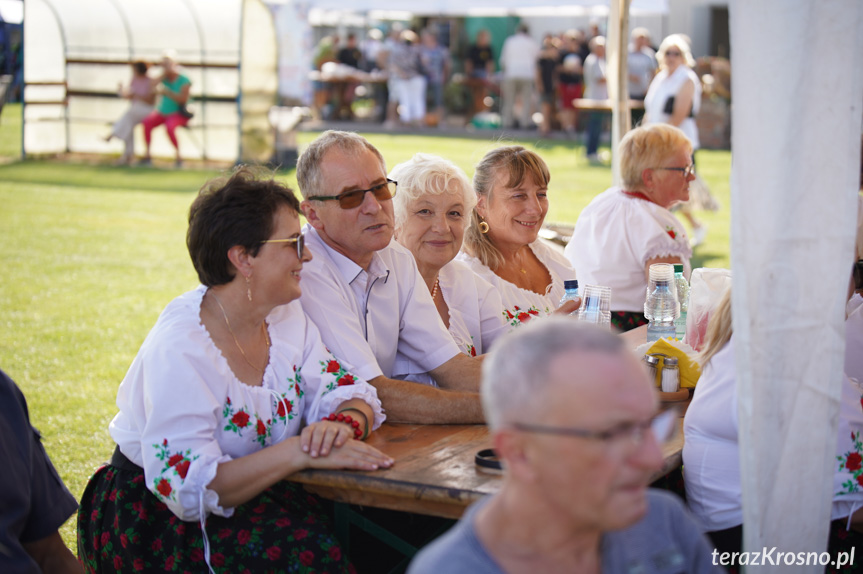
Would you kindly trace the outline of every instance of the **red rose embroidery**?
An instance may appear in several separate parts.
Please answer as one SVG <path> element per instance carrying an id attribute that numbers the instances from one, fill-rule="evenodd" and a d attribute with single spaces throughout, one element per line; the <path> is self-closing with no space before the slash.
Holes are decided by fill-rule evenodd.
<path id="1" fill-rule="evenodd" d="M 286 527 L 290 525 L 291 524 L 290 519 L 283 517 L 278 519 L 277 519 L 275 523 L 277 527 Z"/>
<path id="2" fill-rule="evenodd" d="M 166 438 L 164 439 L 163 440 L 163 446 L 166 447 L 168 446 L 168 442 Z"/>
<path id="3" fill-rule="evenodd" d="M 161 479 L 157 486 L 157 491 L 164 497 L 168 497 L 172 491 L 172 488 L 169 481 L 165 479 Z"/>
<path id="4" fill-rule="evenodd" d="M 173 554 L 166 558 L 165 563 L 164 569 L 168 571 L 173 570 L 175 560 Z"/>
<path id="5" fill-rule="evenodd" d="M 860 486 L 863 486 L 863 474 L 862 474 L 857 477 L 857 481 Z"/>
<path id="6" fill-rule="evenodd" d="M 248 425 L 249 419 L 249 415 L 243 411 L 240 411 L 234 415 L 231 420 L 236 426 L 240 428 L 244 428 Z"/>
<path id="7" fill-rule="evenodd" d="M 521 312 L 523 313 L 519 313 L 517 317 L 519 321 L 523 323 L 529 320 L 531 316 L 527 313 Z"/>
<path id="8" fill-rule="evenodd" d="M 266 435 L 267 428 L 263 421 L 260 419 L 258 419 L 257 422 L 256 430 L 258 435 L 262 436 Z"/>
<path id="9" fill-rule="evenodd" d="M 471 346 L 470 349 L 470 356 L 472 357 L 476 357 L 476 350 L 474 346 Z"/>
<path id="10" fill-rule="evenodd" d="M 254 507 L 253 512 L 257 514 L 260 514 L 266 511 L 266 504 L 261 504 L 255 508 Z"/>
<path id="11" fill-rule="evenodd" d="M 281 554 L 281 549 L 275 546 L 270 546 L 266 551 L 267 557 L 272 561 L 277 561 Z"/>
<path id="12" fill-rule="evenodd" d="M 103 532 L 101 536 L 101 546 L 104 547 L 110 540 L 110 534 L 107 532 Z"/>
<path id="13" fill-rule="evenodd" d="M 540 315 L 538 311 L 534 309 L 530 309 L 528 312 L 531 315 L 536 316 Z"/>
<path id="14" fill-rule="evenodd" d="M 155 553 L 162 549 L 162 543 L 161 539 L 156 538 L 152 543 L 151 546 L 151 550 Z"/>
<path id="15" fill-rule="evenodd" d="M 121 545 L 123 548 L 127 548 L 128 544 L 128 536 L 124 533 L 120 535 L 120 541 Z"/>
<path id="16" fill-rule="evenodd" d="M 303 539 L 307 536 L 308 532 L 304 529 L 299 529 L 294 531 L 293 535 L 295 540 L 298 541 Z"/>
<path id="17" fill-rule="evenodd" d="M 242 545 L 246 545 L 251 538 L 250 532 L 244 529 L 238 532 L 237 537 L 238 542 Z"/>
<path id="18" fill-rule="evenodd" d="M 673 239 L 676 239 L 676 232 L 672 229 L 668 229 L 667 232 L 669 236 Z"/>
<path id="19" fill-rule="evenodd" d="M 116 571 L 119 571 L 122 567 L 123 563 L 121 558 L 118 554 L 114 556 L 113 564 Z"/>
<path id="20" fill-rule="evenodd" d="M 185 460 L 176 466 L 176 470 L 181 479 L 185 479 L 190 465 L 190 460 Z"/>
<path id="21" fill-rule="evenodd" d="M 292 403 L 286 400 L 279 401 L 278 412 L 278 416 L 285 417 L 287 413 L 292 412 Z"/>
<path id="22" fill-rule="evenodd" d="M 341 552 L 339 547 L 337 546 L 331 546 L 328 552 L 329 556 L 332 560 L 336 561 L 340 560 L 341 556 Z"/>
<path id="23" fill-rule="evenodd" d="M 133 567 L 135 571 L 142 571 L 144 568 L 144 562 L 142 558 L 136 558 L 133 563 Z"/>
<path id="24" fill-rule="evenodd" d="M 342 386 L 353 385 L 354 383 L 354 377 L 350 374 L 346 374 L 338 380 L 338 386 Z"/>
<path id="25" fill-rule="evenodd" d="M 232 533 L 231 529 L 227 528 L 223 528 L 221 529 L 220 529 L 217 535 L 219 539 L 224 539 L 230 536 Z"/>
<path id="26" fill-rule="evenodd" d="M 314 556 L 313 552 L 309 550 L 302 551 L 299 556 L 299 559 L 302 564 L 306 566 L 310 566 L 314 560 Z"/>
<path id="27" fill-rule="evenodd" d="M 226 397 L 226 403 L 229 405 L 233 404 L 232 403 L 230 397 Z"/>
<path id="28" fill-rule="evenodd" d="M 178 524 L 175 530 L 178 535 L 182 535 L 185 533 L 186 527 L 185 523 Z"/>
<path id="29" fill-rule="evenodd" d="M 855 471 L 860 469 L 863 464 L 863 458 L 858 452 L 853 452 L 848 455 L 845 466 L 850 471 Z"/>
<path id="30" fill-rule="evenodd" d="M 202 549 L 198 548 L 193 548 L 190 554 L 190 557 L 193 562 L 199 562 L 203 560 L 203 553 Z"/>
<path id="31" fill-rule="evenodd" d="M 224 554 L 220 553 L 216 553 L 211 556 L 211 565 L 218 567 L 223 566 L 225 562 L 225 558 Z"/>
<path id="32" fill-rule="evenodd" d="M 338 372 L 341 368 L 339 363 L 335 360 L 330 360 L 327 365 L 326 367 L 326 371 L 327 373 L 331 373 Z"/>
<path id="33" fill-rule="evenodd" d="M 179 462 L 183 460 L 184 456 L 181 454 L 174 454 L 169 458 L 168 463 L 168 467 L 173 466 L 177 464 Z"/>

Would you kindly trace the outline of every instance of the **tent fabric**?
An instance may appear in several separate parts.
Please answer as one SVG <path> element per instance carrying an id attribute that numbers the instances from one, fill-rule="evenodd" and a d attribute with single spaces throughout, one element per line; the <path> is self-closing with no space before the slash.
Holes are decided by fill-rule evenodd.
<path id="1" fill-rule="evenodd" d="M 569 13 L 607 14 L 611 0 L 537 0 L 533 1 L 523 0 L 472 0 L 468 2 L 459 0 L 309 0 L 308 4 L 312 8 L 327 10 L 348 10 L 356 12 L 364 12 L 373 10 L 409 12 L 420 15 L 476 15 L 491 14 L 532 15 L 545 14 L 554 9 L 558 15 L 562 10 Z M 632 13 L 645 14 L 664 14 L 668 12 L 668 0 L 632 0 L 631 7 Z"/>
<path id="2" fill-rule="evenodd" d="M 847 57 L 863 54 L 863 4 L 856 0 L 741 0 L 731 4 L 730 19 L 735 93 L 732 142 L 734 153 L 731 183 L 734 336 L 739 400 L 741 448 L 745 550 L 756 551 L 773 547 L 782 552 L 824 552 L 827 540 L 844 348 L 844 310 L 854 243 L 863 97 L 863 67 Z M 821 572 L 823 566 L 782 564 L 782 572 Z M 748 566 L 747 572 L 765 571 L 765 566 Z"/>
<path id="3" fill-rule="evenodd" d="M 157 63 L 165 49 L 172 49 L 192 82 L 190 107 L 196 114 L 188 129 L 179 130 L 181 151 L 186 158 L 225 160 L 267 160 L 272 153 L 272 140 L 265 116 L 275 100 L 276 80 L 276 38 L 270 10 L 259 0 L 75 0 L 28 0 L 25 4 L 24 33 L 25 51 L 24 154 L 45 154 L 69 152 L 102 153 L 120 152 L 123 143 L 103 140 L 113 122 L 122 115 L 129 103 L 116 95 L 118 85 L 127 84 L 132 74 L 128 63 L 139 59 Z M 174 152 L 163 130 L 154 131 L 153 155 L 171 157 Z"/>

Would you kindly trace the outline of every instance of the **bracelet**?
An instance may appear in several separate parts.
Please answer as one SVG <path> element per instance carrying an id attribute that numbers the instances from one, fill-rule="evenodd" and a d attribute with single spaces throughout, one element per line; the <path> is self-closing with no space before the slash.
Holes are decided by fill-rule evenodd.
<path id="1" fill-rule="evenodd" d="M 364 435 L 363 431 L 359 429 L 360 423 L 357 421 L 353 420 L 351 416 L 340 413 L 333 413 L 328 416 L 325 416 L 320 420 L 325 421 L 343 422 L 352 427 L 355 439 L 359 439 Z"/>
<path id="2" fill-rule="evenodd" d="M 365 422 L 363 435 L 360 437 L 360 441 L 366 439 L 371 431 L 368 419 L 365 413 L 359 409 L 354 407 L 347 407 L 336 412 L 339 413 L 343 413 L 349 411 L 354 411 L 360 414 L 363 418 Z"/>

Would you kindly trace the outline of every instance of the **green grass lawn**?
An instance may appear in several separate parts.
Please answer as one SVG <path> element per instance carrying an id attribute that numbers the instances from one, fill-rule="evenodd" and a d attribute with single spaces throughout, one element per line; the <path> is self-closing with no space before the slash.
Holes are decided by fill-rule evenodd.
<path id="1" fill-rule="evenodd" d="M 164 306 L 174 297 L 196 286 L 197 280 L 185 248 L 186 212 L 195 192 L 216 171 L 178 171 L 71 164 L 57 161 L 20 161 L 20 106 L 5 107 L 0 125 L 0 155 L 8 162 L 0 165 L 0 228 L 4 242 L 0 260 L 4 273 L 0 287 L 0 366 L 22 387 L 28 399 L 32 423 L 42 431 L 47 450 L 72 493 L 79 497 L 92 470 L 110 456 L 113 446 L 106 427 L 116 410 L 114 403 L 117 387 L 140 345 Z M 549 221 L 573 223 L 584 206 L 610 184 L 610 169 L 586 165 L 583 149 L 573 143 L 517 142 L 536 149 L 548 162 L 552 175 Z M 730 153 L 703 151 L 698 156 L 699 172 L 722 203 L 722 211 L 702 215 L 710 227 L 706 245 L 696 249 L 693 266 L 729 267 L 729 191 Z M 390 167 L 419 151 L 447 156 L 473 175 L 472 166 L 497 142 L 473 139 L 394 135 L 370 135 L 368 139 L 380 149 Z M 75 547 L 74 519 L 61 530 L 67 543 Z M 294 173 L 280 175 L 295 187 Z M 315 134 L 300 134 L 300 143 L 308 142 Z"/>

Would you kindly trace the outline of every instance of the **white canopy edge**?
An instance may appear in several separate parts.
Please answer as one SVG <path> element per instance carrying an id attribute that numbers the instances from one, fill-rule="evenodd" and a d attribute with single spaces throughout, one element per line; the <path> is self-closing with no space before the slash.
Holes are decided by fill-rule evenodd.
<path id="1" fill-rule="evenodd" d="M 24 9 L 22 0 L 0 0 L 0 17 L 4 21 L 11 24 L 22 24 L 23 20 L 23 13 Z"/>
<path id="2" fill-rule="evenodd" d="M 527 0 L 472 0 L 468 2 L 457 0 L 309 0 L 308 5 L 312 10 L 313 15 L 318 11 L 370 12 L 370 16 L 380 19 L 407 20 L 413 15 L 486 16 L 486 17 L 507 16 L 579 16 L 583 15 L 602 16 L 608 15 L 611 0 L 538 0 L 534 2 Z M 636 15 L 659 14 L 667 14 L 669 10 L 668 0 L 631 0 L 631 13 Z"/>
<path id="3" fill-rule="evenodd" d="M 776 547 L 778 552 L 824 552 L 831 509 L 839 401 L 844 357 L 844 307 L 853 253 L 860 154 L 861 116 L 863 112 L 863 66 L 848 65 L 848 54 L 863 54 L 863 4 L 857 0 L 737 0 L 730 7 L 730 28 L 733 45 L 734 95 L 732 148 L 734 152 L 731 183 L 734 339 L 739 400 L 738 404 L 745 551 Z M 824 566 L 782 564 L 782 572 L 821 572 Z M 747 566 L 748 574 L 777 569 L 769 566 Z"/>

